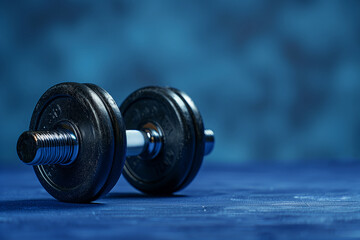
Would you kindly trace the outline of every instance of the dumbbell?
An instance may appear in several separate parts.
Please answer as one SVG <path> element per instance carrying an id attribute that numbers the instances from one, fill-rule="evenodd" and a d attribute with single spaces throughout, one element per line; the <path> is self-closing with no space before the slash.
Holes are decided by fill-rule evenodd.
<path id="1" fill-rule="evenodd" d="M 93 84 L 67 83 L 61 83 L 50 88 L 42 95 L 35 108 L 31 119 L 29 131 L 24 132 L 18 139 L 17 150 L 20 160 L 29 165 L 33 165 L 36 175 L 43 187 L 55 198 L 64 202 L 91 202 L 106 194 L 114 187 L 122 172 L 129 183 L 139 190 L 145 193 L 162 195 L 171 194 L 184 188 L 192 181 L 199 170 L 203 157 L 211 152 L 214 146 L 214 133 L 210 130 L 205 130 L 201 116 L 195 105 L 188 95 L 176 89 L 159 87 L 148 87 L 137 90 L 128 96 L 119 108 L 112 97 L 103 89 Z"/>

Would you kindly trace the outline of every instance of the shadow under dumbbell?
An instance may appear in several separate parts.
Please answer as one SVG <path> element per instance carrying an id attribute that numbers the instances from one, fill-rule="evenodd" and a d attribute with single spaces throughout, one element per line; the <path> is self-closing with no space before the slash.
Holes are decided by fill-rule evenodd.
<path id="1" fill-rule="evenodd" d="M 109 199 L 150 199 L 169 198 L 176 198 L 189 197 L 186 195 L 175 194 L 161 195 L 150 195 L 139 193 L 129 193 L 124 192 L 120 193 L 110 193 L 104 198 Z"/>
<path id="2" fill-rule="evenodd" d="M 50 199 L 32 199 L 28 200 L 24 200 L 4 201 L 0 201 L 0 212 L 18 212 L 22 213 L 27 212 L 27 213 L 31 212 L 35 212 L 47 210 L 59 210 L 78 209 L 82 208 L 81 209 L 97 207 L 103 205 L 100 203 L 78 204 L 78 203 L 74 204 L 72 203 L 65 203 Z"/>

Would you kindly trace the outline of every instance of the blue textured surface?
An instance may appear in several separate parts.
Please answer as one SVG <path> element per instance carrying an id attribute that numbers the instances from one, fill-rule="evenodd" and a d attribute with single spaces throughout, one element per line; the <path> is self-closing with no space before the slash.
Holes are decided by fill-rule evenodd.
<path id="1" fill-rule="evenodd" d="M 217 147 L 210 159 L 215 160 L 236 161 L 265 160 L 281 161 L 324 160 L 346 160 L 360 158 L 360 109 L 357 105 L 360 101 L 360 1 L 348 0 L 297 1 L 279 0 L 272 1 L 230 0 L 136 1 L 120 0 L 100 1 L 96 0 L 26 1 L 0 0 L 0 132 L 7 137 L 0 138 L 0 165 L 12 164 L 10 160 L 16 158 L 15 147 L 17 137 L 28 127 L 31 114 L 37 101 L 43 92 L 54 84 L 65 81 L 89 82 L 100 85 L 110 92 L 120 104 L 130 92 L 147 85 L 173 86 L 189 94 L 201 110 L 207 127 L 214 129 L 217 135 Z"/>
<path id="2" fill-rule="evenodd" d="M 69 204 L 58 202 L 50 197 L 41 187 L 35 177 L 31 168 L 9 169 L 0 169 L 0 239 L 4 240 L 29 238 L 36 239 L 65 239 L 70 237 L 84 239 L 235 239 L 360 239 L 360 184 L 359 177 L 360 164 L 304 165 L 283 166 L 279 165 L 221 165 L 205 164 L 195 181 L 185 190 L 171 197 L 153 197 L 145 196 L 135 191 L 122 179 L 108 196 L 92 204 Z"/>

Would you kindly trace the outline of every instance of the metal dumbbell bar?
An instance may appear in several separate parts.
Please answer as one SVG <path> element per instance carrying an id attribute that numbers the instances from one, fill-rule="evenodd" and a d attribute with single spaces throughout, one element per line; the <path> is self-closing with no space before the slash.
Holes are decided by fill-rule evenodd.
<path id="1" fill-rule="evenodd" d="M 28 165 L 48 165 L 52 164 L 69 165 L 75 161 L 79 153 L 79 144 L 75 133 L 66 129 L 54 131 L 26 131 L 19 137 L 18 144 L 18 154 L 21 161 Z M 161 149 L 162 143 L 162 133 L 152 129 L 144 129 L 143 131 L 135 130 L 126 130 L 126 141 L 127 145 L 126 150 L 126 156 L 136 156 L 143 155 L 147 156 L 145 160 L 150 160 L 157 156 Z M 207 129 L 204 131 L 205 139 L 205 148 L 204 155 L 208 155 L 212 151 L 214 144 L 214 135 L 212 130 Z"/>

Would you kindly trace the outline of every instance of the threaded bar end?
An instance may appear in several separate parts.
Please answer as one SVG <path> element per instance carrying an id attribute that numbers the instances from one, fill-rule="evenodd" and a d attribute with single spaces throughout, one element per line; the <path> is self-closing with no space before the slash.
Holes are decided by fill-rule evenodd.
<path id="1" fill-rule="evenodd" d="M 63 129 L 64 130 L 50 131 L 28 131 L 23 133 L 19 138 L 17 145 L 17 152 L 21 161 L 28 165 L 45 165 L 56 164 L 67 165 L 72 163 L 76 158 L 78 154 L 78 142 L 74 133 L 69 130 Z"/>
<path id="2" fill-rule="evenodd" d="M 209 129 L 205 129 L 204 131 L 205 141 L 205 146 L 204 155 L 209 155 L 212 151 L 214 147 L 215 141 L 214 133 L 213 131 Z"/>

